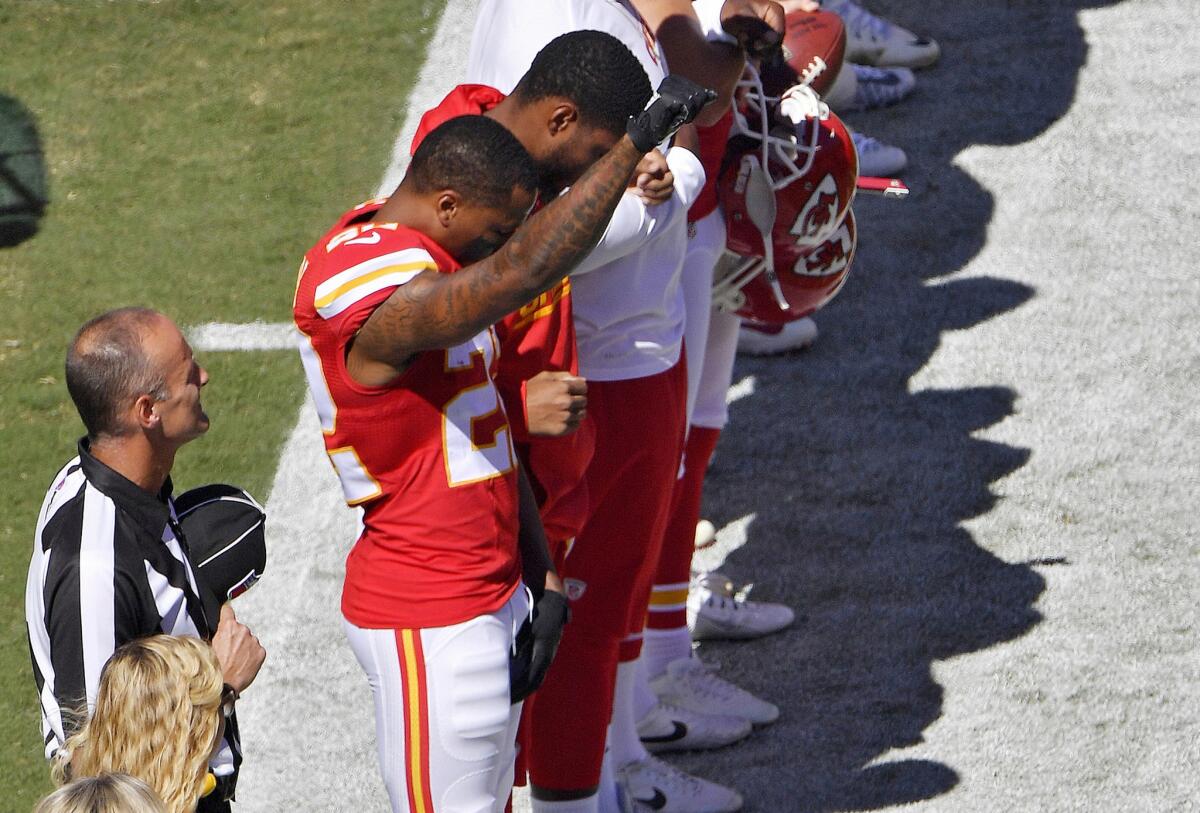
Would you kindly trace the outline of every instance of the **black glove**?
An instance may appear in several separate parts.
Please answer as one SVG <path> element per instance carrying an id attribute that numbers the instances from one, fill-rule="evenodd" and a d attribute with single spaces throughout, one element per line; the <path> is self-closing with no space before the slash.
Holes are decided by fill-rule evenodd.
<path id="1" fill-rule="evenodd" d="M 629 119 L 627 126 L 627 133 L 637 148 L 644 153 L 648 152 L 677 131 L 682 125 L 693 121 L 706 104 L 718 97 L 715 91 L 702 87 L 680 75 L 670 74 L 664 78 L 656 93 L 644 110 Z"/>
<path id="2" fill-rule="evenodd" d="M 570 613 L 566 597 L 558 592 L 547 590 L 536 600 L 532 622 L 522 626 L 517 636 L 515 653 L 510 659 L 510 697 L 513 704 L 523 700 L 540 686 L 544 679 L 557 650 L 564 626 L 568 622 Z"/>

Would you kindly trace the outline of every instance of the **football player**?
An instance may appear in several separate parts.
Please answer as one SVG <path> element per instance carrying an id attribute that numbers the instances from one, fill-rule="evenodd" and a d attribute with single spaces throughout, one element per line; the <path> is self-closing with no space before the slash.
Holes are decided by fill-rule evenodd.
<path id="1" fill-rule="evenodd" d="M 522 698 L 544 677 L 566 619 L 565 605 L 528 486 L 515 461 L 502 405 L 495 389 L 496 340 L 491 325 L 558 281 L 596 244 L 641 157 L 696 114 L 710 95 L 692 83 L 665 80 L 655 101 L 627 123 L 627 132 L 561 197 L 523 224 L 538 185 L 531 157 L 506 128 L 483 116 L 459 117 L 427 135 L 402 181 L 387 201 L 373 201 L 351 209 L 305 256 L 292 309 L 303 338 L 300 351 L 330 457 L 349 504 L 364 507 L 362 532 L 348 558 L 342 604 L 348 638 L 373 688 L 380 764 L 393 810 L 446 809 L 503 810 L 511 783 L 515 728 Z"/>
<path id="2" fill-rule="evenodd" d="M 595 810 L 600 801 L 604 730 L 611 712 L 618 660 L 636 659 L 650 586 L 682 445 L 685 423 L 686 377 L 682 361 L 683 313 L 680 273 L 686 242 L 686 213 L 663 206 L 663 211 L 642 208 L 645 238 L 627 245 L 629 252 L 610 255 L 602 266 L 572 278 L 572 292 L 581 371 L 588 379 L 588 419 L 596 433 L 595 454 L 586 474 L 590 514 L 564 565 L 565 580 L 575 619 L 564 639 L 563 653 L 532 705 L 530 759 L 534 810 Z M 504 90 L 515 86 L 539 46 L 566 31 L 592 28 L 609 32 L 626 43 L 652 79 L 663 74 L 665 60 L 652 32 L 627 3 L 493 0 L 482 4 L 472 43 L 467 79 Z M 711 809 L 733 809 L 741 804 L 736 794 L 679 774 L 646 756 L 633 733 L 633 763 L 623 771 L 637 798 L 656 799 L 659 791 L 670 797 L 697 793 L 721 796 Z M 675 179 L 675 197 L 689 207 L 702 186 L 703 172 L 694 151 L 676 146 L 667 154 Z M 576 734 L 567 742 L 554 734 L 566 726 Z"/>
<path id="3" fill-rule="evenodd" d="M 706 173 L 706 186 L 688 214 L 689 228 L 682 278 L 686 315 L 685 341 L 688 375 L 686 421 L 691 421 L 705 359 L 712 295 L 712 271 L 725 246 L 725 225 L 717 204 L 717 183 L 733 119 L 733 94 L 746 66 L 747 49 L 756 34 L 777 45 L 784 29 L 784 11 L 777 3 L 725 3 L 714 0 L 635 0 L 635 5 L 662 42 L 672 70 L 722 90 L 718 102 L 707 107 L 699 130 Z M 689 429 L 679 480 L 674 482 L 671 516 L 667 526 L 645 622 L 643 668 L 669 700 L 667 712 L 645 708 L 645 703 L 629 705 L 643 737 L 658 749 L 720 746 L 746 735 L 751 728 L 744 721 L 767 723 L 778 717 L 778 709 L 719 679 L 693 658 L 686 612 L 696 518 L 685 519 L 699 509 L 699 491 L 689 486 L 706 470 L 711 435 Z M 663 737 L 688 707 L 717 715 L 690 719 L 687 734 L 665 742 Z M 683 695 L 700 693 L 720 703 L 694 704 Z M 674 678 L 668 687 L 668 671 Z"/>
<path id="4" fill-rule="evenodd" d="M 555 38 L 538 53 L 510 96 L 486 85 L 459 85 L 422 117 L 410 149 L 415 150 L 430 130 L 457 115 L 486 115 L 507 127 L 533 157 L 539 178 L 539 197 L 551 201 L 622 135 L 629 113 L 641 109 L 652 94 L 649 80 L 633 53 L 615 37 L 598 31 L 576 31 Z M 495 325 L 501 349 L 496 385 L 506 406 L 513 441 L 536 498 L 552 555 L 558 568 L 586 515 L 587 495 L 583 474 L 592 455 L 592 426 L 582 420 L 586 410 L 586 380 L 579 377 L 568 277 Z M 673 178 L 659 150 L 653 150 L 635 172 L 636 188 L 646 203 L 664 203 L 673 192 Z M 597 250 L 603 253 L 618 236 L 609 228 Z"/>

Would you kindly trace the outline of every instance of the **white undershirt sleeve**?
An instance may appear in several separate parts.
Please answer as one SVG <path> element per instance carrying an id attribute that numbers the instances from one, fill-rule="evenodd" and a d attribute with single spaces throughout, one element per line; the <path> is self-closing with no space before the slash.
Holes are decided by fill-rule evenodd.
<path id="1" fill-rule="evenodd" d="M 689 150 L 679 147 L 669 149 L 666 159 L 674 178 L 674 193 L 669 200 L 654 206 L 647 205 L 638 195 L 628 191 L 623 195 L 605 232 L 597 246 L 571 273 L 577 275 L 597 269 L 636 251 L 658 234 L 682 218 L 698 196 L 704 184 L 705 174 L 699 159 Z"/>

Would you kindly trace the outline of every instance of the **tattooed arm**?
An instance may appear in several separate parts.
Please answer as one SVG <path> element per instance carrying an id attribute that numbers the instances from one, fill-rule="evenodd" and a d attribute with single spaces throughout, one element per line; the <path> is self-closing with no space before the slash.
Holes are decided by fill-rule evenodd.
<path id="1" fill-rule="evenodd" d="M 394 291 L 370 316 L 357 335 L 346 359 L 353 375 L 363 384 L 381 384 L 403 370 L 411 356 L 423 350 L 451 347 L 463 343 L 563 278 L 589 252 L 599 239 L 643 154 L 626 135 L 564 194 L 526 221 L 499 251 L 489 257 L 452 274 L 424 271 Z"/>
<path id="2" fill-rule="evenodd" d="M 424 350 L 451 347 L 464 342 L 559 281 L 587 255 L 597 243 L 642 156 L 694 118 L 716 94 L 681 77 L 668 75 L 646 108 L 628 121 L 627 133 L 565 193 L 523 224 L 500 250 L 488 258 L 450 275 L 424 271 L 395 290 L 368 318 L 350 346 L 346 362 L 352 376 L 365 386 L 385 384 L 404 370 L 413 355 Z"/>
<path id="3" fill-rule="evenodd" d="M 696 155 L 698 151 L 694 145 L 689 149 L 676 145 L 668 151 L 667 160 L 673 174 L 675 195 L 664 203 L 651 206 L 634 194 L 627 193 L 619 203 L 603 236 L 594 250 L 571 271 L 572 275 L 581 275 L 604 267 L 620 258 L 639 250 L 651 240 L 681 221 L 699 194 L 705 182 L 704 168 Z M 691 128 L 682 128 L 681 133 Z"/>

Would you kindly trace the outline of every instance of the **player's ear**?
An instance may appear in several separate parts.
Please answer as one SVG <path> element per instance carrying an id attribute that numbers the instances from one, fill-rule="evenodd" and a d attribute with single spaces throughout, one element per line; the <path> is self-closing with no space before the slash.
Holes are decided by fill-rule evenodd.
<path id="1" fill-rule="evenodd" d="M 133 418 L 140 429 L 151 429 L 159 425 L 160 419 L 155 406 L 157 402 L 151 394 L 141 394 L 134 402 L 132 412 Z"/>
<path id="2" fill-rule="evenodd" d="M 443 227 L 448 227 L 457 214 L 461 205 L 461 199 L 456 191 L 448 189 L 438 194 L 435 202 L 436 216 Z"/>
<path id="3" fill-rule="evenodd" d="M 574 104 L 566 101 L 558 102 L 551 110 L 547 124 L 547 129 L 552 137 L 559 137 L 565 134 L 572 126 L 578 122 L 578 111 Z"/>

